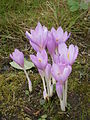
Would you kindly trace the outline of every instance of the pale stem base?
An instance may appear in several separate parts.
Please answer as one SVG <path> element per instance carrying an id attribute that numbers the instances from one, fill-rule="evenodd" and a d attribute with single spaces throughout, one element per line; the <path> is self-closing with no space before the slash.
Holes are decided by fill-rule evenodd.
<path id="1" fill-rule="evenodd" d="M 27 70 L 23 69 L 25 74 L 28 81 L 29 91 L 32 92 L 32 84 L 27 72 L 25 71 Z"/>

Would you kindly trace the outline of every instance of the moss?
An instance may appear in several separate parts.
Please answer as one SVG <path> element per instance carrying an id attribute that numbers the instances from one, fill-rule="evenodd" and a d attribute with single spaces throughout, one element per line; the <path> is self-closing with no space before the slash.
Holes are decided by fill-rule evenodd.
<path id="1" fill-rule="evenodd" d="M 22 89 L 23 84 L 25 84 L 25 74 L 24 76 L 23 72 L 16 73 L 18 74 L 11 72 L 13 73 L 8 73 L 7 75 L 7 73 L 0 75 L 0 100 L 1 104 L 0 109 L 3 115 L 5 116 L 10 115 L 8 116 L 12 116 L 17 112 L 19 115 L 18 111 L 19 112 L 21 111 L 17 109 L 24 105 L 24 100 L 23 102 L 22 94 L 24 91 L 22 92 L 23 87 Z"/>

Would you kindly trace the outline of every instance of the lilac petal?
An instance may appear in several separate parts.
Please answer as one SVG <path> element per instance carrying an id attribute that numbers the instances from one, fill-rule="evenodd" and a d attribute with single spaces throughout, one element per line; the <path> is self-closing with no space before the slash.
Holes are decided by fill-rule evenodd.
<path id="1" fill-rule="evenodd" d="M 61 26 L 59 28 L 58 26 L 57 32 L 63 33 L 63 30 Z"/>
<path id="2" fill-rule="evenodd" d="M 47 43 L 47 48 L 49 52 L 49 54 L 53 55 L 55 53 L 56 45 L 53 39 L 53 37 L 51 33 L 52 32 L 48 32 Z"/>
<path id="3" fill-rule="evenodd" d="M 42 26 L 39 21 L 35 29 L 35 31 L 39 33 L 42 32 L 43 28 L 42 30 Z"/>
<path id="4" fill-rule="evenodd" d="M 31 55 L 30 56 L 31 59 L 36 66 L 40 69 L 45 69 L 45 68 L 47 64 L 47 58 L 48 60 L 47 55 L 47 54 L 45 50 L 42 50 L 40 54 L 40 52 L 37 52 L 37 56 Z"/>
<path id="5" fill-rule="evenodd" d="M 13 57 L 12 54 L 10 54 L 10 57 L 13 61 Z"/>
<path id="6" fill-rule="evenodd" d="M 68 36 L 68 34 L 66 30 L 63 36 L 63 41 L 66 42 L 70 36 L 71 34 L 70 32 Z"/>
<path id="7" fill-rule="evenodd" d="M 15 50 L 11 55 L 10 53 L 10 58 L 14 60 L 12 61 L 14 61 L 19 65 L 22 67 L 24 67 L 24 54 L 17 49 L 15 49 Z"/>
<path id="8" fill-rule="evenodd" d="M 35 51 L 39 51 L 40 47 L 37 42 L 32 40 L 33 38 L 31 34 L 27 31 L 26 32 L 26 37 L 28 38 L 31 45 L 34 49 Z"/>
<path id="9" fill-rule="evenodd" d="M 20 55 L 21 56 L 17 58 L 19 58 L 19 63 L 23 68 L 24 66 L 24 56 L 22 52 Z"/>
<path id="10" fill-rule="evenodd" d="M 68 55 L 67 56 L 70 64 L 72 64 L 74 61 L 74 45 L 72 43 L 69 47 L 68 51 Z"/>
<path id="11" fill-rule="evenodd" d="M 62 75 L 64 70 L 66 66 L 65 64 L 59 63 L 58 66 L 59 66 L 61 75 Z"/>
<path id="12" fill-rule="evenodd" d="M 58 50 L 58 51 L 60 55 L 68 53 L 67 52 L 67 45 L 65 43 L 61 43 L 60 45 L 59 43 Z"/>
<path id="13" fill-rule="evenodd" d="M 77 46 L 75 46 L 74 51 L 74 61 L 76 59 L 78 55 L 78 51 L 79 51 Z"/>
<path id="14" fill-rule="evenodd" d="M 71 34 L 70 32 L 67 38 L 68 39 L 71 35 Z"/>
<path id="15" fill-rule="evenodd" d="M 56 81 L 59 81 L 61 79 L 61 75 L 59 66 L 57 64 L 53 63 L 51 70 L 52 75 Z"/>
<path id="16" fill-rule="evenodd" d="M 41 36 L 41 44 L 45 50 L 45 48 L 47 43 L 47 37 L 48 31 L 46 27 L 44 25 L 43 28 L 43 32 Z"/>
<path id="17" fill-rule="evenodd" d="M 64 72 L 63 70 L 62 79 L 64 83 L 68 78 L 72 70 L 72 67 L 68 65 L 69 66 L 65 67 Z"/>
<path id="18" fill-rule="evenodd" d="M 43 58 L 43 61 L 46 65 L 48 61 L 48 57 L 46 51 L 44 50 L 46 49 L 42 50 L 41 54 Z"/>
<path id="19" fill-rule="evenodd" d="M 32 61 L 37 67 L 37 68 L 42 69 L 41 63 L 39 62 L 36 56 L 32 55 L 30 55 L 30 58 Z"/>
<path id="20" fill-rule="evenodd" d="M 46 75 L 46 76 L 49 80 L 51 73 L 51 64 L 47 64 L 45 71 Z"/>
<path id="21" fill-rule="evenodd" d="M 63 36 L 63 40 L 65 43 L 68 38 L 68 34 L 66 30 Z"/>
<path id="22" fill-rule="evenodd" d="M 60 58 L 60 63 L 64 64 L 68 64 L 68 60 L 66 56 L 67 55 L 62 54 L 61 56 L 60 54 L 59 60 Z"/>
<path id="23" fill-rule="evenodd" d="M 59 27 L 57 30 L 58 37 L 62 38 L 63 34 L 63 30 L 62 27 Z"/>
<path id="24" fill-rule="evenodd" d="M 43 26 L 43 29 L 46 34 L 48 31 L 47 27 Z"/>
<path id="25" fill-rule="evenodd" d="M 32 36 L 27 30 L 25 34 L 28 39 L 31 40 Z"/>
<path id="26" fill-rule="evenodd" d="M 13 51 L 13 57 L 16 62 L 21 66 L 24 67 L 24 56 L 22 52 L 21 52 L 17 49 L 16 48 L 14 53 Z"/>
<path id="27" fill-rule="evenodd" d="M 30 33 L 33 35 L 35 31 L 32 29 L 30 29 Z M 27 31 L 26 30 L 26 32 L 27 32 Z"/>
<path id="28" fill-rule="evenodd" d="M 54 27 L 51 28 L 51 33 L 55 32 L 56 31 Z"/>
<path id="29" fill-rule="evenodd" d="M 53 55 L 53 62 L 57 64 L 60 63 L 60 56 L 57 54 L 58 55 L 54 54 Z"/>
<path id="30" fill-rule="evenodd" d="M 36 52 L 40 51 L 40 47 L 36 44 L 34 44 L 34 43 L 30 41 L 30 43 L 32 47 Z"/>
<path id="31" fill-rule="evenodd" d="M 63 89 L 63 85 L 58 82 L 56 84 L 56 91 L 59 98 L 63 97 L 62 96 Z"/>
<path id="32" fill-rule="evenodd" d="M 43 57 L 40 52 L 37 52 L 37 58 L 42 64 L 43 61 Z"/>

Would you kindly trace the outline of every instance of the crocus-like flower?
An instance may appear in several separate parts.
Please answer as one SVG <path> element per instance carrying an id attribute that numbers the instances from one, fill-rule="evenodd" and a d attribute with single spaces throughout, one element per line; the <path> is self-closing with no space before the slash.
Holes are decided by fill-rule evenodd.
<path id="1" fill-rule="evenodd" d="M 61 85 L 62 84 L 66 81 L 72 70 L 71 66 L 67 65 L 68 66 L 61 64 L 57 64 L 53 63 L 51 70 L 51 72 L 53 76 L 58 83 L 59 81 Z"/>
<path id="2" fill-rule="evenodd" d="M 54 40 L 51 32 L 48 32 L 47 43 L 47 48 L 50 55 L 53 55 L 55 53 L 56 45 L 55 41 Z"/>
<path id="3" fill-rule="evenodd" d="M 10 58 L 23 68 L 24 68 L 24 54 L 17 49 L 15 49 L 15 50 L 11 55 L 10 53 Z"/>
<path id="4" fill-rule="evenodd" d="M 31 93 L 32 89 L 32 84 L 27 72 L 26 71 L 25 67 L 24 66 L 24 54 L 17 49 L 15 49 L 15 50 L 11 55 L 10 53 L 10 58 L 23 68 L 25 74 L 28 81 L 29 90 Z"/>
<path id="5" fill-rule="evenodd" d="M 31 45 L 35 51 L 43 51 L 41 50 L 45 49 L 47 42 L 47 35 L 48 31 L 46 27 L 41 25 L 38 21 L 38 23 L 35 29 L 36 30 L 30 30 L 30 34 L 27 30 L 26 32 L 26 36 L 29 40 Z"/>
<path id="6" fill-rule="evenodd" d="M 43 70 L 44 70 L 47 64 L 48 60 L 47 54 L 45 50 L 40 51 L 42 52 L 37 52 L 37 53 L 36 57 L 35 55 L 30 55 L 30 57 L 32 61 L 37 67 L 38 69 Z"/>
<path id="7" fill-rule="evenodd" d="M 65 111 L 66 99 L 66 95 L 65 97 L 66 94 L 64 88 L 65 83 L 66 85 L 66 79 L 67 81 L 68 77 L 70 74 L 72 70 L 71 66 L 67 65 L 67 66 L 63 64 L 57 64 L 53 63 L 51 70 L 51 72 L 56 81 L 56 91 L 58 96 L 60 100 L 61 106 L 62 111 Z"/>
<path id="8" fill-rule="evenodd" d="M 65 33 L 61 27 L 59 27 L 56 31 L 55 28 L 52 28 L 51 31 L 53 35 L 54 39 L 56 43 L 57 44 L 61 43 L 66 42 L 69 37 L 70 37 L 71 33 L 68 34 L 66 30 Z"/>
<path id="9" fill-rule="evenodd" d="M 58 46 L 58 51 L 60 55 L 60 60 L 63 64 L 67 64 L 72 65 L 75 61 L 78 55 L 78 47 L 73 45 L 72 43 L 69 47 L 68 49 L 67 46 L 65 43 L 63 43 Z"/>

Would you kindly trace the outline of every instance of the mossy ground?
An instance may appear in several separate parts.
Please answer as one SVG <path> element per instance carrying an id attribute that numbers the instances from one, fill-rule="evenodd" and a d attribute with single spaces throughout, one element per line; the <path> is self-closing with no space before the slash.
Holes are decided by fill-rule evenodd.
<path id="1" fill-rule="evenodd" d="M 89 107 L 89 101 L 90 103 L 89 94 L 89 62 L 90 52 L 89 47 L 90 47 L 89 43 L 90 37 L 90 11 L 89 9 L 85 11 L 79 11 L 72 13 L 70 12 L 66 1 L 62 0 L 48 0 L 50 1 L 42 0 L 25 0 L 27 1 L 21 0 L 4 0 L 0 1 L 0 119 L 3 120 L 36 120 L 41 117 L 41 116 L 46 114 L 47 116 L 47 120 L 88 120 L 90 112 Z M 29 56 L 29 54 L 33 52 L 31 47 L 30 46 L 28 41 L 25 37 L 25 31 L 32 27 L 33 28 L 35 27 L 38 21 L 39 21 L 50 29 L 53 25 L 56 29 L 60 24 L 62 26 L 64 30 L 67 30 L 72 33 L 72 34 L 69 40 L 68 39 L 68 44 L 72 43 L 79 46 L 79 55 L 77 60 L 74 64 L 72 73 L 68 81 L 68 107 L 66 112 L 61 112 L 58 99 L 56 93 L 54 93 L 54 96 L 50 99 L 51 100 L 46 102 L 43 100 L 42 91 L 42 82 L 40 77 L 36 69 L 35 68 L 29 71 L 31 80 L 33 84 L 33 92 L 29 95 L 28 90 L 27 81 L 23 72 L 24 71 L 19 71 L 12 68 L 9 64 L 10 60 L 9 55 L 15 48 L 17 48 L 21 50 L 25 53 L 25 56 Z"/>

